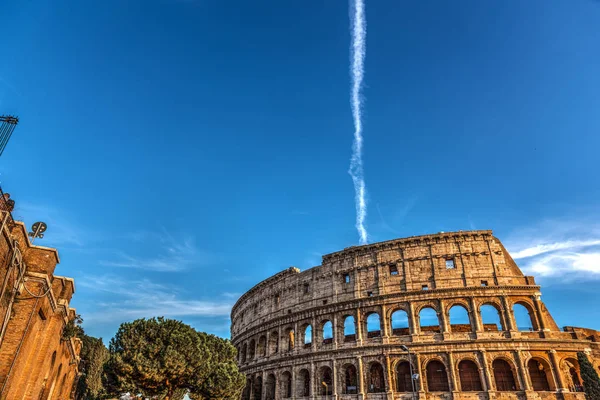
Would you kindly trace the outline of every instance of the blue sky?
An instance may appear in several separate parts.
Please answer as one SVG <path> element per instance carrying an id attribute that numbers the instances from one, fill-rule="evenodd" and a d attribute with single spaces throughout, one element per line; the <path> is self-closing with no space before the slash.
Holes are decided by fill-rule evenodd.
<path id="1" fill-rule="evenodd" d="M 30 225 L 38 219 L 48 223 L 47 235 L 38 244 L 59 247 L 61 262 L 56 273 L 76 278 L 77 292 L 72 303 L 84 317 L 88 333 L 110 339 L 120 322 L 144 316 L 164 315 L 184 320 L 199 329 L 228 337 L 230 307 L 239 295 L 259 281 L 291 265 L 306 268 L 320 263 L 320 255 L 357 244 L 353 186 L 348 171 L 353 129 L 349 100 L 349 12 L 347 2 L 122 0 L 70 1 L 7 2 L 1 13 L 0 114 L 16 114 L 22 119 L 0 161 L 1 184 L 18 202 L 14 215 Z M 543 284 L 543 298 L 559 325 L 579 325 L 600 329 L 600 308 L 590 307 L 600 289 L 600 219 L 598 167 L 600 116 L 600 2 L 590 0 L 422 2 L 367 0 L 367 52 L 365 69 L 364 160 L 368 199 L 367 228 L 371 242 L 418 234 L 464 229 L 492 229 L 516 257 L 520 266 Z"/>

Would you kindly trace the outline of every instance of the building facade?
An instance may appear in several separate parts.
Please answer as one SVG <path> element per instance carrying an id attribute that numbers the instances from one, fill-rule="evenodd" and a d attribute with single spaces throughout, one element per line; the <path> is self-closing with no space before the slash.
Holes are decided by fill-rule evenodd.
<path id="1" fill-rule="evenodd" d="M 541 299 L 540 288 L 532 277 L 523 274 L 499 240 L 489 231 L 461 231 L 400 239 L 350 248 L 323 256 L 322 265 L 303 271 L 291 268 L 266 279 L 241 296 L 232 309 L 231 339 L 238 352 L 238 363 L 247 380 L 243 400 L 306 399 L 585 399 L 576 352 L 583 352 L 600 372 L 600 333 L 589 329 L 569 327 L 559 328 Z"/>
<path id="2" fill-rule="evenodd" d="M 13 400 L 33 399 L 37 400 L 56 399 L 64 400 L 72 398 L 72 389 L 78 375 L 79 354 L 81 347 L 81 340 L 63 334 L 63 329 L 76 315 L 75 310 L 68 305 L 76 288 L 73 279 L 56 275 L 54 270 L 59 262 L 57 250 L 31 244 L 25 224 L 13 220 L 11 215 L 12 205 L 6 203 L 4 196 L 0 196 L 0 378 L 0 400 Z"/>

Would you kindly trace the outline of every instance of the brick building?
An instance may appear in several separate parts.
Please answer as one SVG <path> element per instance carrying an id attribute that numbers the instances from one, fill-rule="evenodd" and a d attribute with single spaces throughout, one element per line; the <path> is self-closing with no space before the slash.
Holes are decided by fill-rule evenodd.
<path id="1" fill-rule="evenodd" d="M 460 231 L 400 239 L 350 248 L 323 256 L 322 265 L 301 272 L 292 267 L 259 283 L 240 297 L 231 311 L 231 338 L 238 351 L 240 371 L 248 377 L 242 400 L 308 399 L 369 400 L 397 399 L 515 399 L 585 399 L 576 352 L 585 352 L 596 370 L 600 371 L 600 333 L 590 329 L 570 327 L 560 329 L 541 299 L 541 292 L 533 277 L 524 275 L 498 239 L 489 231 Z M 456 323 L 455 312 L 463 312 L 464 320 Z"/>
<path id="2" fill-rule="evenodd" d="M 78 375 L 79 354 L 81 347 L 80 339 L 63 337 L 63 327 L 75 317 L 75 309 L 68 307 L 75 288 L 73 279 L 55 275 L 55 269 L 60 260 L 56 249 L 34 245 L 30 242 L 24 223 L 13 220 L 11 215 L 12 205 L 0 200 L 0 378 L 0 400 L 33 399 L 37 400 L 56 399 L 70 399 L 73 385 Z"/>

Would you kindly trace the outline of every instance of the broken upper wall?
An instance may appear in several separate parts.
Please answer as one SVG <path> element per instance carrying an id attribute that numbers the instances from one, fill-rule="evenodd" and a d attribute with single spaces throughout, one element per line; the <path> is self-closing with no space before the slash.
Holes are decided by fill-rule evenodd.
<path id="1" fill-rule="evenodd" d="M 489 286 L 533 286 L 535 282 L 532 277 L 525 277 L 498 239 L 494 237 L 491 230 L 477 231 L 463 231 L 411 237 L 349 248 L 323 256 L 322 265 L 301 272 L 294 267 L 275 275 L 258 284 L 240 298 L 232 310 L 232 335 L 249 324 L 259 324 L 271 318 L 281 317 L 319 306 L 362 298 L 426 290 Z"/>

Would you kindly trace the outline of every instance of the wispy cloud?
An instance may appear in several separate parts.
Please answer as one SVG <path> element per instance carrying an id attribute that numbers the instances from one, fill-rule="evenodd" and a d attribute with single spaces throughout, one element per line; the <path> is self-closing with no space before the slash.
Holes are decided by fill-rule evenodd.
<path id="1" fill-rule="evenodd" d="M 121 322 L 140 318 L 157 316 L 174 317 L 215 317 L 223 319 L 229 318 L 232 305 L 236 298 L 233 293 L 224 293 L 220 296 L 209 301 L 183 298 L 183 294 L 178 287 L 171 285 L 156 283 L 147 279 L 135 280 L 120 279 L 118 276 L 96 276 L 79 279 L 78 286 L 92 292 L 109 294 L 116 301 L 106 302 L 99 302 L 95 304 L 95 311 L 86 314 L 86 323 L 93 324 L 115 322 Z"/>
<path id="2" fill-rule="evenodd" d="M 529 227 L 513 235 L 506 241 L 507 247 L 524 272 L 547 280 L 560 279 L 560 282 L 595 279 L 600 279 L 600 224 L 571 220 L 547 220 L 535 226 Z"/>
<path id="3" fill-rule="evenodd" d="M 206 265 L 216 261 L 215 256 L 197 248 L 192 237 L 187 236 L 176 238 L 163 229 L 159 232 L 136 232 L 125 236 L 135 241 L 146 241 L 152 244 L 153 254 L 150 256 L 136 256 L 123 251 L 117 252 L 115 260 L 101 260 L 100 265 L 111 267 L 129 268 L 158 271 L 178 271 L 186 269 L 193 265 Z"/>

